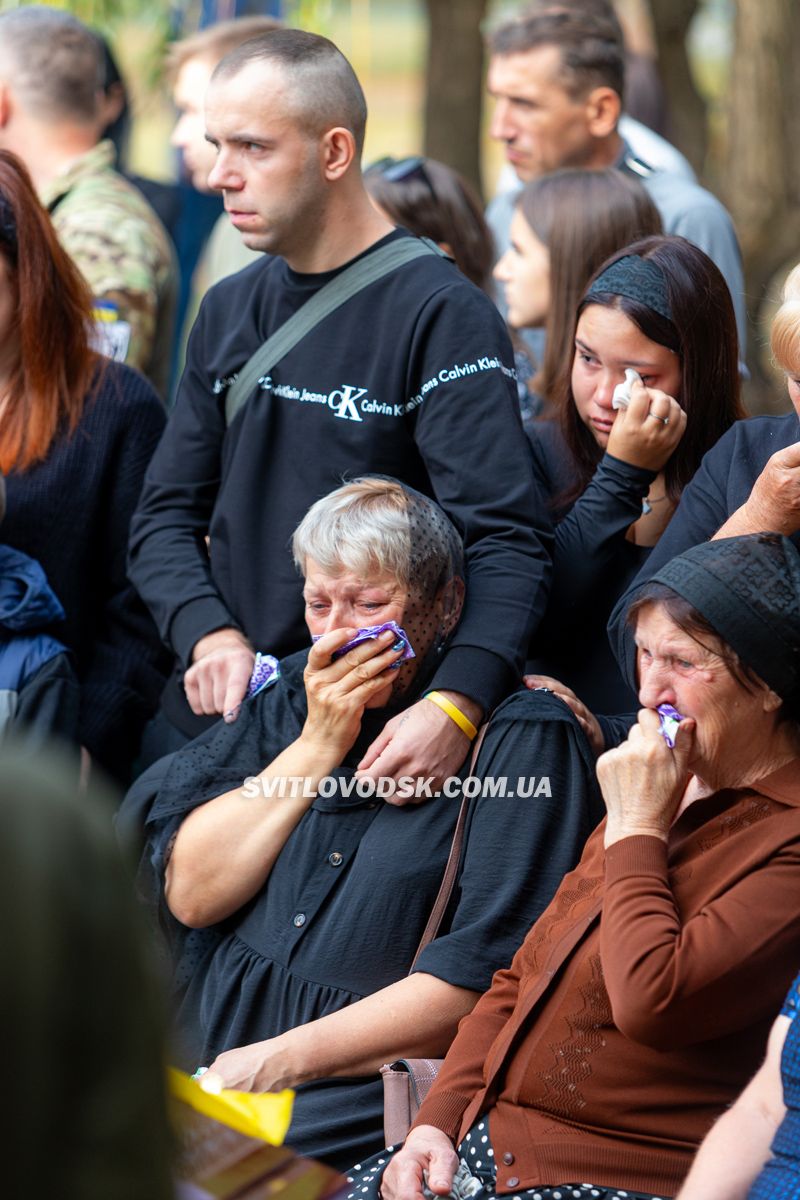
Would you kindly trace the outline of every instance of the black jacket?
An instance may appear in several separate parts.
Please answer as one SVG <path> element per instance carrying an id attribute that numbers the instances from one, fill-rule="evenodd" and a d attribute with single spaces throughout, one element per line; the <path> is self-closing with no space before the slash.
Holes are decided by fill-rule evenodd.
<path id="1" fill-rule="evenodd" d="M 612 655 L 606 635 L 606 624 L 616 602 L 648 559 L 650 548 L 636 546 L 625 538 L 628 528 L 642 513 L 642 501 L 657 473 L 628 464 L 605 453 L 583 494 L 570 507 L 558 506 L 559 495 L 571 485 L 574 475 L 571 456 L 556 420 L 534 422 L 529 431 L 535 466 L 542 487 L 555 505 L 554 516 L 556 522 L 553 579 L 545 617 L 533 636 L 529 666 L 535 673 L 553 676 L 570 686 L 592 711 L 610 714 L 635 710 L 638 706 L 636 693 L 626 684 Z"/>

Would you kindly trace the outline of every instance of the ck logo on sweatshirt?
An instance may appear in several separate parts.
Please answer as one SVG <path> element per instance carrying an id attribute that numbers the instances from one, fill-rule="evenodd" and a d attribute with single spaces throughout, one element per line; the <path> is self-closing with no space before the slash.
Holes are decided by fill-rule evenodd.
<path id="1" fill-rule="evenodd" d="M 334 411 L 336 417 L 361 422 L 363 419 L 356 407 L 356 402 L 367 394 L 368 388 L 357 388 L 350 385 L 343 385 L 340 389 L 332 391 L 327 398 L 328 407 Z"/>
<path id="2" fill-rule="evenodd" d="M 301 402 L 326 406 L 338 418 L 363 423 L 363 417 L 357 406 L 361 401 L 360 407 L 362 411 L 371 411 L 369 406 L 377 402 L 363 400 L 369 389 L 345 385 L 328 393 L 313 391 L 301 385 L 297 386 L 290 383 L 275 384 L 268 374 L 259 380 L 259 386 L 262 391 L 270 392 L 277 397 Z"/>

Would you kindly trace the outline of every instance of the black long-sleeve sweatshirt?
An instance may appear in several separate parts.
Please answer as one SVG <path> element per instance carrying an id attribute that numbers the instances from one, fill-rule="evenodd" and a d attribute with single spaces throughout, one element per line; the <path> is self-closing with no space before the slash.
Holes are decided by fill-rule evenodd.
<path id="1" fill-rule="evenodd" d="M 610 714 L 635 711 L 638 706 L 636 692 L 623 678 L 612 655 L 605 627 L 614 605 L 649 557 L 650 548 L 636 546 L 625 538 L 628 528 L 642 513 L 642 501 L 657 473 L 628 464 L 605 452 L 585 490 L 571 506 L 559 505 L 559 496 L 570 487 L 576 470 L 572 457 L 556 420 L 535 421 L 529 431 L 534 465 L 542 487 L 551 500 L 556 526 L 552 584 L 545 616 L 534 634 L 529 665 L 536 673 L 554 676 L 571 687 L 593 712 Z"/>
<path id="2" fill-rule="evenodd" d="M 219 283 L 206 297 L 190 339 L 186 370 L 168 427 L 151 464 L 131 533 L 130 574 L 184 668 L 199 638 L 226 625 L 241 628 L 255 647 L 281 657 L 307 644 L 299 579 L 288 550 L 292 532 L 311 504 L 350 477 L 376 472 L 399 478 L 438 500 L 465 538 L 468 596 L 462 620 L 435 676 L 434 687 L 458 690 L 491 709 L 516 682 L 534 623 L 544 611 L 549 569 L 549 526 L 519 421 L 513 354 L 503 322 L 490 301 L 445 260 L 431 254 L 406 265 L 368 287 L 327 318 L 274 368 L 225 430 L 225 391 L 254 350 L 335 273 L 298 275 L 280 258 L 266 259 Z M 204 726 L 190 713 L 175 679 L 165 695 L 165 709 L 174 723 L 192 735 Z M 399 229 L 372 247 L 409 234 Z"/>

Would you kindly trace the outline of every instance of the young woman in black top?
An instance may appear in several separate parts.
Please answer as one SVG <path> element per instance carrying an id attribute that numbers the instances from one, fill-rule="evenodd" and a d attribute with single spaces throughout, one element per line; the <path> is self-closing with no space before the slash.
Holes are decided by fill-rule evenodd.
<path id="1" fill-rule="evenodd" d="M 697 469 L 704 454 L 744 412 L 740 404 L 736 326 L 730 294 L 721 273 L 704 253 L 681 237 L 652 237 L 634 243 L 610 258 L 595 275 L 577 306 L 571 362 L 564 365 L 556 394 L 557 420 L 538 422 L 530 436 L 537 472 L 548 492 L 557 523 L 553 581 L 547 614 L 532 644 L 533 672 L 566 682 L 594 711 L 613 712 L 635 708 L 635 697 L 624 683 L 609 647 L 604 629 L 614 604 L 636 574 L 668 524 L 683 489 Z M 638 372 L 626 405 L 614 407 L 614 389 L 625 381 L 626 368 Z"/>

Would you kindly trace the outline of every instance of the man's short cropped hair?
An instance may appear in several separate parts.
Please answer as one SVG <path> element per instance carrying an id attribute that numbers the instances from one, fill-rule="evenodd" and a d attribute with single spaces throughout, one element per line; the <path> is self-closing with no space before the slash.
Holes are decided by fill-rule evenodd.
<path id="1" fill-rule="evenodd" d="M 623 28 L 616 11 L 612 0 L 528 0 L 515 15 L 517 20 L 529 18 L 544 11 L 551 11 L 561 10 L 569 12 L 577 12 L 595 17 L 607 22 L 614 29 L 614 35 L 623 47 L 625 42 Z"/>
<path id="2" fill-rule="evenodd" d="M 314 137 L 337 125 L 347 129 L 353 134 L 359 158 L 363 148 L 367 114 L 366 102 L 362 88 L 348 60 L 329 39 L 309 32 L 293 29 L 277 29 L 245 43 L 227 55 L 218 65 L 212 78 L 216 80 L 231 78 L 251 63 L 264 62 L 277 66 L 291 79 L 293 100 L 298 117 Z"/>
<path id="3" fill-rule="evenodd" d="M 33 117 L 61 122 L 71 120 L 81 124 L 92 124 L 98 117 L 100 93 L 104 78 L 104 64 L 99 41 L 94 33 L 69 13 L 38 4 L 0 13 L 0 76 L 10 82 L 20 103 Z"/>
<path id="4" fill-rule="evenodd" d="M 169 79 L 173 81 L 186 62 L 200 58 L 214 68 L 220 60 L 247 41 L 282 27 L 282 22 L 275 18 L 263 15 L 254 15 L 219 22 L 175 42 L 168 48 L 165 59 L 165 70 Z"/>
<path id="5" fill-rule="evenodd" d="M 507 22 L 499 26 L 489 37 L 489 50 L 492 55 L 503 56 L 526 53 L 537 48 L 552 46 L 559 50 L 561 61 L 559 80 L 572 99 L 581 99 L 596 87 L 608 87 L 624 98 L 624 49 L 619 34 L 619 25 L 596 14 L 553 6 Z"/>

